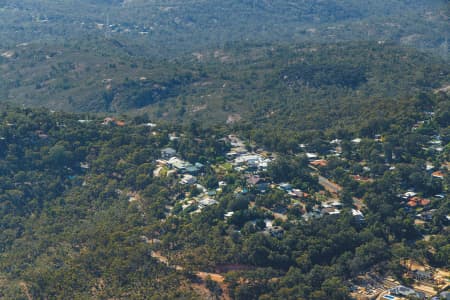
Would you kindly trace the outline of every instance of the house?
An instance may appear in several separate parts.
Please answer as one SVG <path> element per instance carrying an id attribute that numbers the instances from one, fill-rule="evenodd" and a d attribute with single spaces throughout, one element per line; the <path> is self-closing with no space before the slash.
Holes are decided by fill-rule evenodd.
<path id="1" fill-rule="evenodd" d="M 351 175 L 349 176 L 355 180 L 355 181 L 366 182 L 372 182 L 373 180 L 367 177 L 364 177 L 360 175 L 356 174 L 357 175 Z"/>
<path id="2" fill-rule="evenodd" d="M 247 178 L 247 184 L 253 186 L 254 186 L 260 182 L 261 180 L 260 176 L 258 175 L 252 175 Z"/>
<path id="3" fill-rule="evenodd" d="M 332 206 L 336 208 L 342 208 L 342 206 L 343 206 L 341 202 L 337 201 L 334 201 L 330 203 L 331 205 Z"/>
<path id="4" fill-rule="evenodd" d="M 267 232 L 272 236 L 277 238 L 281 238 L 283 235 L 284 231 L 282 227 L 280 226 L 275 226 L 267 228 Z"/>
<path id="5" fill-rule="evenodd" d="M 168 165 L 168 161 L 163 159 L 157 159 L 156 162 L 158 166 L 166 166 Z"/>
<path id="6" fill-rule="evenodd" d="M 302 198 L 304 197 L 304 193 L 299 189 L 292 189 L 289 193 L 289 195 L 295 197 Z"/>
<path id="7" fill-rule="evenodd" d="M 415 270 L 413 273 L 415 279 L 419 281 L 432 281 L 434 280 L 432 272 L 427 271 Z"/>
<path id="8" fill-rule="evenodd" d="M 417 197 L 413 197 L 409 199 L 407 203 L 408 206 L 411 207 L 423 206 L 423 207 L 428 205 L 432 202 L 428 199 L 425 199 Z"/>
<path id="9" fill-rule="evenodd" d="M 279 189 L 283 190 L 287 192 L 291 191 L 292 189 L 292 185 L 288 183 L 280 183 L 279 185 Z"/>
<path id="10" fill-rule="evenodd" d="M 201 162 L 197 162 L 193 165 L 200 170 L 201 170 L 205 167 L 204 164 L 200 163 Z"/>
<path id="11" fill-rule="evenodd" d="M 277 213 L 283 215 L 287 213 L 287 208 L 282 205 L 278 204 L 271 210 L 275 213 Z"/>
<path id="12" fill-rule="evenodd" d="M 435 212 L 436 212 L 436 209 L 433 209 L 425 212 L 421 212 L 421 213 L 416 215 L 416 217 L 424 221 L 428 222 L 432 220 Z"/>
<path id="13" fill-rule="evenodd" d="M 273 220 L 268 219 L 264 219 L 265 227 L 268 228 L 272 228 L 273 226 Z"/>
<path id="14" fill-rule="evenodd" d="M 227 219 L 231 218 L 234 214 L 234 211 L 229 211 L 231 212 L 228 212 L 224 214 L 224 218 Z"/>
<path id="15" fill-rule="evenodd" d="M 195 167 L 197 166 L 188 165 L 187 167 L 186 165 L 185 172 L 192 175 L 196 175 L 199 171 L 199 168 Z"/>
<path id="16" fill-rule="evenodd" d="M 432 173 L 432 177 L 442 179 L 444 179 L 445 175 L 442 171 L 436 171 Z"/>
<path id="17" fill-rule="evenodd" d="M 244 146 L 238 146 L 240 147 L 235 147 L 230 150 L 233 151 L 237 153 L 239 155 L 243 155 L 249 152 L 247 150 Z"/>
<path id="18" fill-rule="evenodd" d="M 448 170 L 446 171 L 450 171 L 450 162 L 446 162 L 448 161 L 444 162 L 441 166 L 442 168 Z"/>
<path id="19" fill-rule="evenodd" d="M 172 157 L 174 157 L 176 154 L 176 150 L 172 148 L 168 147 L 166 148 L 165 148 L 161 150 L 161 154 L 162 158 L 169 159 Z"/>
<path id="20" fill-rule="evenodd" d="M 311 161 L 318 159 L 318 154 L 314 153 L 306 153 L 306 157 Z"/>
<path id="21" fill-rule="evenodd" d="M 352 209 L 352 214 L 356 221 L 360 223 L 364 222 L 365 220 L 363 213 L 360 210 Z"/>
<path id="22" fill-rule="evenodd" d="M 447 222 L 450 222 L 450 215 L 446 215 L 445 219 L 446 219 Z"/>
<path id="23" fill-rule="evenodd" d="M 175 134 L 177 133 L 171 133 L 167 136 L 169 136 L 169 140 L 172 141 L 178 140 L 180 138 Z"/>
<path id="24" fill-rule="evenodd" d="M 229 134 L 231 135 L 228 135 L 228 140 L 229 140 L 231 145 L 235 147 L 244 146 L 244 142 L 237 137 L 237 136 L 233 134 Z"/>
<path id="25" fill-rule="evenodd" d="M 231 160 L 236 158 L 238 154 L 238 153 L 234 151 L 231 151 L 227 153 L 226 154 L 227 159 Z"/>
<path id="26" fill-rule="evenodd" d="M 302 215 L 302 217 L 304 221 L 308 221 L 314 219 L 318 219 L 322 217 L 322 216 L 321 212 L 313 211 L 312 212 L 308 212 Z"/>
<path id="27" fill-rule="evenodd" d="M 433 139 L 428 142 L 429 144 L 434 145 L 442 145 L 442 142 L 440 136 L 434 136 Z"/>
<path id="28" fill-rule="evenodd" d="M 408 199 L 416 196 L 418 194 L 412 191 L 409 191 L 407 192 L 402 195 L 400 195 L 400 197 L 406 200 L 408 200 Z"/>
<path id="29" fill-rule="evenodd" d="M 189 174 L 185 174 L 181 180 L 180 183 L 184 185 L 190 185 L 196 183 L 197 180 L 196 177 Z"/>
<path id="30" fill-rule="evenodd" d="M 336 215 L 340 214 L 341 211 L 333 207 L 324 207 L 321 211 L 322 214 L 325 215 Z"/>
<path id="31" fill-rule="evenodd" d="M 36 133 L 37 136 L 41 139 L 48 139 L 46 138 L 50 137 L 41 130 L 37 130 Z"/>
<path id="32" fill-rule="evenodd" d="M 417 122 L 413 125 L 412 130 L 414 131 L 421 127 L 421 126 L 426 122 L 422 120 Z"/>
<path id="33" fill-rule="evenodd" d="M 330 140 L 330 144 L 336 145 L 340 145 L 342 141 L 343 140 L 337 139 L 335 139 L 331 141 Z"/>
<path id="34" fill-rule="evenodd" d="M 103 120 L 102 125 L 112 125 L 121 126 L 125 126 L 125 122 L 122 120 L 116 120 L 115 118 L 111 117 L 107 117 Z"/>
<path id="35" fill-rule="evenodd" d="M 217 201 L 211 198 L 205 198 L 199 201 L 199 208 L 202 208 L 213 205 L 218 203 Z"/>
<path id="36" fill-rule="evenodd" d="M 201 191 L 203 192 L 201 193 L 206 193 L 208 192 L 207 188 L 200 184 L 196 184 L 196 188 Z"/>
<path id="37" fill-rule="evenodd" d="M 420 299 L 424 299 L 425 298 L 423 293 L 419 292 L 417 292 L 414 290 L 410 288 L 403 286 L 400 285 L 389 290 L 391 294 L 406 297 L 416 297 Z"/>
<path id="38" fill-rule="evenodd" d="M 265 193 L 270 187 L 269 183 L 265 182 L 261 182 L 257 184 L 255 185 L 257 186 L 255 186 L 258 191 L 258 192 L 263 193 Z"/>
<path id="39" fill-rule="evenodd" d="M 450 292 L 448 291 L 443 291 L 445 292 L 441 292 L 440 295 L 440 299 L 449 300 L 450 300 Z"/>
<path id="40" fill-rule="evenodd" d="M 319 160 L 314 160 L 311 162 L 309 163 L 313 166 L 318 167 L 326 167 L 328 165 L 328 161 L 323 159 L 317 159 Z"/>
<path id="41" fill-rule="evenodd" d="M 181 172 L 185 172 L 187 167 L 191 166 L 189 163 L 182 160 L 176 157 L 173 157 L 168 160 L 168 165 L 173 168 L 174 168 Z"/>
<path id="42" fill-rule="evenodd" d="M 247 155 L 242 155 L 237 157 L 235 161 L 238 164 L 256 164 L 261 158 L 259 155 L 255 154 L 245 154 Z"/>

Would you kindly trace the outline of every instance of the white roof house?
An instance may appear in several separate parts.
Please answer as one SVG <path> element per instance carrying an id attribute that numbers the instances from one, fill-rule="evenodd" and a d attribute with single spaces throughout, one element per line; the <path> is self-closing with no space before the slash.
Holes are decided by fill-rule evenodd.
<path id="1" fill-rule="evenodd" d="M 199 201 L 199 207 L 202 208 L 204 207 L 213 205 L 218 203 L 217 201 L 211 198 L 205 198 Z"/>
<path id="2" fill-rule="evenodd" d="M 189 174 L 185 174 L 181 180 L 180 181 L 181 184 L 188 185 L 196 183 L 197 180 L 196 177 Z"/>

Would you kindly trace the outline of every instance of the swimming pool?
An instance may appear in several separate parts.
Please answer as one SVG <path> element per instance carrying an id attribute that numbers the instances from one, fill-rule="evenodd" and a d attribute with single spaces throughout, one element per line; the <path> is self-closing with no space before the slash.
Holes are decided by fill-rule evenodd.
<path id="1" fill-rule="evenodd" d="M 384 295 L 383 298 L 390 300 L 394 300 L 397 298 L 395 296 L 389 295 Z"/>

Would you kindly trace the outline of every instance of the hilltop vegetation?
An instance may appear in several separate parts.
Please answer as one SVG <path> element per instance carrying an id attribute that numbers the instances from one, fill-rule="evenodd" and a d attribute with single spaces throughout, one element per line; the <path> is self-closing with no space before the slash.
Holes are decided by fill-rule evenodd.
<path id="1" fill-rule="evenodd" d="M 359 42 L 332 44 L 301 44 L 290 46 L 228 44 L 224 49 L 199 52 L 183 58 L 170 60 L 151 59 L 138 55 L 134 48 L 127 46 L 116 40 L 87 40 L 79 43 L 51 44 L 46 45 L 34 44 L 15 48 L 13 57 L 2 58 L 1 89 L 4 99 L 19 105 L 46 106 L 55 109 L 120 113 L 128 111 L 148 111 L 153 118 L 182 121 L 198 120 L 207 125 L 238 121 L 245 123 L 256 123 L 269 130 L 279 128 L 300 130 L 335 128 L 357 122 L 366 122 L 375 115 L 379 115 L 379 122 L 389 123 L 411 108 L 410 99 L 422 92 L 427 93 L 448 83 L 450 78 L 448 62 L 420 52 L 387 43 Z"/>
<path id="2" fill-rule="evenodd" d="M 109 36 L 126 39 L 129 43 L 142 45 L 146 52 L 163 56 L 186 53 L 200 49 L 221 46 L 226 42 L 247 40 L 251 42 L 272 42 L 276 41 L 295 42 L 311 41 L 322 42 L 334 42 L 354 40 L 387 40 L 422 49 L 427 49 L 448 57 L 444 45 L 449 29 L 447 3 L 443 0 L 421 1 L 416 0 L 374 1 L 337 0 L 317 1 L 256 0 L 198 1 L 194 0 L 148 1 L 135 0 L 131 1 L 69 1 L 25 0 L 0 3 L 0 26 L 3 44 L 10 46 L 25 42 L 79 39 L 87 35 L 96 36 Z"/>
<path id="3" fill-rule="evenodd" d="M 38 106 L 42 105 L 60 110 L 91 111 L 122 111 L 146 106 L 170 97 L 175 97 L 179 94 L 182 87 L 186 86 L 194 80 L 195 70 L 189 70 L 173 62 L 155 61 L 134 55 L 128 47 L 115 40 L 106 40 L 87 39 L 76 43 L 68 42 L 64 44 L 35 44 L 18 46 L 14 51 L 12 57 L 0 59 L 3 68 L 1 88 L 3 99 L 10 99 L 13 103 Z"/>

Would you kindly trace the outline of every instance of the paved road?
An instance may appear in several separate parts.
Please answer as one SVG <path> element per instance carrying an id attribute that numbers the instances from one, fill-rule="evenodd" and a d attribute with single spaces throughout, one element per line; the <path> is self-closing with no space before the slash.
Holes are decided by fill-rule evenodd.
<path id="1" fill-rule="evenodd" d="M 342 189 L 342 187 L 330 181 L 326 178 L 320 175 L 318 175 L 319 184 L 323 186 L 327 191 L 334 194 L 338 194 Z"/>
<path id="2" fill-rule="evenodd" d="M 320 175 L 318 175 L 319 184 L 323 186 L 327 191 L 333 194 L 338 195 L 339 193 L 342 189 L 342 187 L 335 183 Z M 362 199 L 354 197 L 353 196 L 354 205 L 359 209 L 364 208 L 365 206 Z"/>

